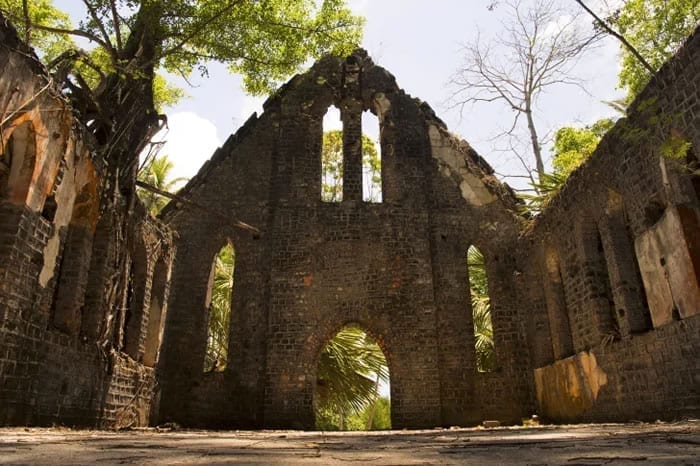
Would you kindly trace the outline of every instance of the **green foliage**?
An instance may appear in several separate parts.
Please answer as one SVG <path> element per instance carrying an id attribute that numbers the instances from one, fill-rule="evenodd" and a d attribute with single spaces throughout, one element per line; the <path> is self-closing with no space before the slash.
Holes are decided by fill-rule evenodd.
<path id="1" fill-rule="evenodd" d="M 228 351 L 230 318 L 235 262 L 235 251 L 229 243 L 218 253 L 214 261 L 214 274 L 208 325 L 207 344 L 205 355 L 204 372 L 223 371 L 226 367 L 228 360 Z"/>
<path id="2" fill-rule="evenodd" d="M 700 0 L 628 0 L 610 20 L 619 31 L 656 71 L 677 51 L 684 41 L 700 23 Z M 622 51 L 623 59 L 619 79 L 620 87 L 627 89 L 629 102 L 642 90 L 651 77 L 645 67 L 623 46 Z"/>
<path id="3" fill-rule="evenodd" d="M 522 212 L 527 215 L 535 215 L 542 211 L 547 206 L 549 202 L 559 191 L 566 181 L 568 175 L 553 173 L 545 173 L 538 182 L 532 183 L 535 194 L 520 194 L 520 198 L 524 201 Z"/>
<path id="4" fill-rule="evenodd" d="M 138 173 L 138 180 L 148 184 L 154 187 L 167 192 L 172 192 L 178 184 L 187 180 L 184 178 L 169 179 L 173 164 L 167 156 L 159 156 L 151 159 Z M 142 188 L 137 188 L 137 193 L 140 199 L 151 214 L 157 215 L 169 201 L 169 199 Z"/>
<path id="5" fill-rule="evenodd" d="M 334 424 L 341 430 L 345 430 L 345 418 L 354 413 L 360 413 L 367 407 L 372 405 L 377 399 L 379 381 L 388 381 L 389 375 L 386 359 L 379 345 L 362 330 L 352 325 L 344 328 L 332 339 L 328 342 L 321 352 L 318 368 L 316 394 L 316 409 L 317 425 L 319 429 L 331 430 Z"/>
<path id="6" fill-rule="evenodd" d="M 322 188 L 321 199 L 326 202 L 340 202 L 343 198 L 343 133 L 340 129 L 324 132 L 322 150 L 322 177 L 321 184 Z M 362 157 L 366 175 L 366 180 L 370 183 L 368 200 L 372 202 L 380 201 L 381 191 L 381 159 L 374 143 L 369 136 L 362 134 Z"/>
<path id="7" fill-rule="evenodd" d="M 688 154 L 692 147 L 692 143 L 679 134 L 672 132 L 666 140 L 662 144 L 660 149 L 663 156 L 670 159 L 679 160 L 685 162 Z"/>
<path id="8" fill-rule="evenodd" d="M 467 261 L 475 338 L 476 360 L 478 372 L 490 372 L 494 370 L 496 363 L 492 321 L 491 305 L 488 290 L 488 284 L 484 256 L 477 247 L 471 245 L 467 254 Z"/>
<path id="9" fill-rule="evenodd" d="M 208 63 L 214 61 L 225 62 L 231 71 L 242 74 L 246 89 L 253 94 L 272 92 L 279 82 L 295 72 L 310 58 L 316 58 L 325 53 L 347 54 L 360 42 L 363 20 L 351 14 L 343 0 L 188 0 L 86 0 L 86 17 L 76 25 L 71 25 L 67 15 L 54 7 L 51 0 L 32 0 L 30 9 L 32 42 L 49 60 L 74 46 L 71 37 L 87 38 L 96 48 L 80 55 L 73 73 L 81 76 L 92 92 L 103 92 L 110 76 L 116 76 L 122 81 L 150 79 L 155 97 L 154 107 L 172 104 L 182 92 L 166 85 L 162 78 L 155 79 L 151 69 L 176 73 L 186 77 L 194 70 L 206 75 Z M 25 24 L 21 0 L 0 0 L 0 10 L 23 30 Z"/>
<path id="10" fill-rule="evenodd" d="M 390 402 L 389 398 L 384 397 L 380 397 L 375 400 L 373 404 L 368 405 L 359 412 L 354 412 L 345 419 L 345 430 L 351 431 L 374 430 L 387 430 L 391 428 L 390 407 Z M 370 416 L 372 416 L 372 422 L 370 422 Z M 325 429 L 328 430 L 337 430 L 335 429 Z"/>
<path id="11" fill-rule="evenodd" d="M 30 27 L 28 38 L 27 35 L 27 27 L 23 10 L 22 0 L 0 0 L 0 10 L 4 15 L 12 20 L 21 38 L 28 41 L 29 45 L 35 48 L 36 52 L 45 62 L 49 62 L 57 57 L 61 52 L 76 47 L 71 38 L 65 35 L 59 35 L 43 30 Z M 29 20 L 31 24 L 42 24 L 53 28 L 68 29 L 71 23 L 69 15 L 54 7 L 52 0 L 29 0 L 28 5 Z"/>
<path id="12" fill-rule="evenodd" d="M 570 173 L 584 162 L 594 151 L 603 136 L 614 124 L 613 119 L 601 119 L 592 125 L 581 128 L 571 127 L 562 127 L 555 134 L 553 151 L 554 155 L 552 162 L 554 169 L 555 175 L 562 175 L 566 178 Z"/>
<path id="13" fill-rule="evenodd" d="M 321 187 L 322 191 L 321 196 L 322 200 L 326 202 L 338 202 L 342 201 L 343 160 L 343 151 L 342 130 L 326 131 L 323 136 L 322 153 L 322 176 Z"/>
<path id="14" fill-rule="evenodd" d="M 175 105 L 187 96 L 184 90 L 172 84 L 161 74 L 157 74 L 154 78 L 153 85 L 153 98 L 156 111 L 161 112 L 166 107 L 170 107 Z"/>
<path id="15" fill-rule="evenodd" d="M 381 188 L 381 158 L 373 141 L 368 136 L 363 134 L 362 137 L 362 151 L 363 173 L 363 182 L 368 184 L 368 188 L 363 194 L 363 200 L 370 202 L 381 202 L 382 193 Z"/>

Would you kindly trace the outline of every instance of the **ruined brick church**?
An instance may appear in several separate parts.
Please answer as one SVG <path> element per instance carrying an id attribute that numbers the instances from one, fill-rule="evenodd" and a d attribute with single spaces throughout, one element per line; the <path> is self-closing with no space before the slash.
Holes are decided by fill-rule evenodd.
<path id="1" fill-rule="evenodd" d="M 357 324 L 377 340 L 386 356 L 391 376 L 391 415 L 394 428 L 476 425 L 489 418 L 513 424 L 535 413 L 552 422 L 670 419 L 700 415 L 700 180 L 696 172 L 700 142 L 700 33 L 696 33 L 655 78 L 541 214 L 526 219 L 510 188 L 496 179 L 491 168 L 468 144 L 451 134 L 427 104 L 404 93 L 391 75 L 360 50 L 348 57 L 326 57 L 287 83 L 216 152 L 157 219 L 137 203 L 129 212 L 132 228 L 124 233 L 115 227 L 115 213 L 99 203 L 103 192 L 116 189 L 102 179 L 106 163 L 93 151 L 90 139 L 40 62 L 8 26 L 0 27 L 0 110 L 0 425 L 141 426 L 173 421 L 189 427 L 313 428 L 318 358 L 323 347 L 344 325 Z M 214 256 L 227 243 L 235 248 L 236 262 L 226 371 L 204 371 Z M 477 371 L 466 251 L 476 245 L 484 254 L 492 314 L 496 367 L 488 372 Z M 343 194 L 341 202 L 324 202 L 321 192 L 323 117 L 332 105 L 339 109 L 343 125 Z M 363 111 L 378 119 L 381 151 L 381 203 L 364 199 L 361 144 Z M 129 276 L 115 276 L 113 263 L 127 261 Z M 130 246 L 126 256 L 113 247 L 121 234 Z"/>

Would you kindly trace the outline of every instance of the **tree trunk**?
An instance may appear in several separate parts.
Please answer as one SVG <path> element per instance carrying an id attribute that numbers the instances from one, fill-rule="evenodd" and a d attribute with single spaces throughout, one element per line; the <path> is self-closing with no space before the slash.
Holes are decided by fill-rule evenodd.
<path id="1" fill-rule="evenodd" d="M 525 111 L 531 143 L 536 162 L 536 169 L 538 176 L 538 182 L 542 182 L 545 172 L 539 141 L 532 114 L 532 111 L 529 104 L 526 107 Z"/>

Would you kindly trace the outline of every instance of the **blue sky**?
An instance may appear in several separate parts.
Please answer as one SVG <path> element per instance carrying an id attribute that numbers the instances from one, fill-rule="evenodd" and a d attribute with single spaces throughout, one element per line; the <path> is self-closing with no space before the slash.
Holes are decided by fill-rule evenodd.
<path id="1" fill-rule="evenodd" d="M 487 7 L 492 0 L 348 0 L 352 10 L 366 18 L 363 46 L 376 63 L 394 74 L 399 85 L 411 95 L 429 103 L 451 131 L 469 142 L 499 173 L 510 174 L 522 173 L 522 169 L 509 152 L 502 152 L 492 138 L 510 125 L 513 116 L 510 110 L 498 104 L 482 104 L 467 108 L 461 113 L 448 105 L 451 89 L 448 82 L 462 60 L 460 50 L 463 44 L 474 40 L 478 32 L 485 40 L 502 30 L 500 22 L 506 10 L 499 5 L 491 11 Z M 175 82 L 185 88 L 189 97 L 174 107 L 167 109 L 170 131 L 161 137 L 167 141 L 162 153 L 168 154 L 176 165 L 175 176 L 191 177 L 216 148 L 255 111 L 259 111 L 264 98 L 247 97 L 242 91 L 240 77 L 230 75 L 222 64 L 212 64 L 209 68 L 209 77 L 203 78 L 193 73 L 191 88 L 181 80 Z M 598 48 L 584 57 L 574 71 L 586 84 L 586 92 L 574 86 L 564 86 L 543 95 L 537 108 L 537 121 L 541 133 L 567 124 L 586 124 L 615 113 L 601 101 L 621 97 L 616 89 L 619 47 L 611 40 L 607 40 Z M 80 3 L 75 0 L 55 0 L 57 6 L 76 15 L 80 15 Z M 573 0 L 559 0 L 574 7 Z M 509 183 L 519 185 L 519 180 L 510 178 Z M 595 6 L 600 1 L 590 1 Z"/>

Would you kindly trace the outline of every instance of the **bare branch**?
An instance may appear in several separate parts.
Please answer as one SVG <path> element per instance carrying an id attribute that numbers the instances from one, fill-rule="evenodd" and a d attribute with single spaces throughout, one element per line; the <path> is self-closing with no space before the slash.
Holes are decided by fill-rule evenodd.
<path id="1" fill-rule="evenodd" d="M 138 180 L 134 183 L 139 187 L 147 190 L 159 195 L 178 202 L 197 208 L 217 217 L 224 221 L 229 222 L 236 227 L 257 233 L 261 233 L 259 229 L 244 222 L 237 220 L 232 220 L 227 216 L 225 216 L 211 209 L 182 196 L 165 191 Z"/>
<path id="2" fill-rule="evenodd" d="M 569 74 L 582 55 L 596 45 L 601 35 L 586 32 L 580 27 L 579 14 L 560 9 L 553 0 L 535 0 L 533 4 L 519 0 L 504 0 L 509 16 L 502 22 L 503 32 L 492 41 L 483 45 L 479 33 L 472 44 L 463 46 L 464 64 L 453 76 L 451 83 L 454 89 L 452 108 L 457 107 L 463 110 L 466 104 L 502 102 L 515 112 L 510 129 L 500 135 L 513 135 L 521 123 L 526 128 L 532 153 L 528 156 L 516 154 L 522 165 L 530 172 L 526 159 L 534 158 L 538 178 L 543 178 L 545 171 L 542 150 L 534 115 L 534 109 L 539 95 L 548 87 L 563 85 L 575 85 L 582 88 L 582 81 Z"/>

